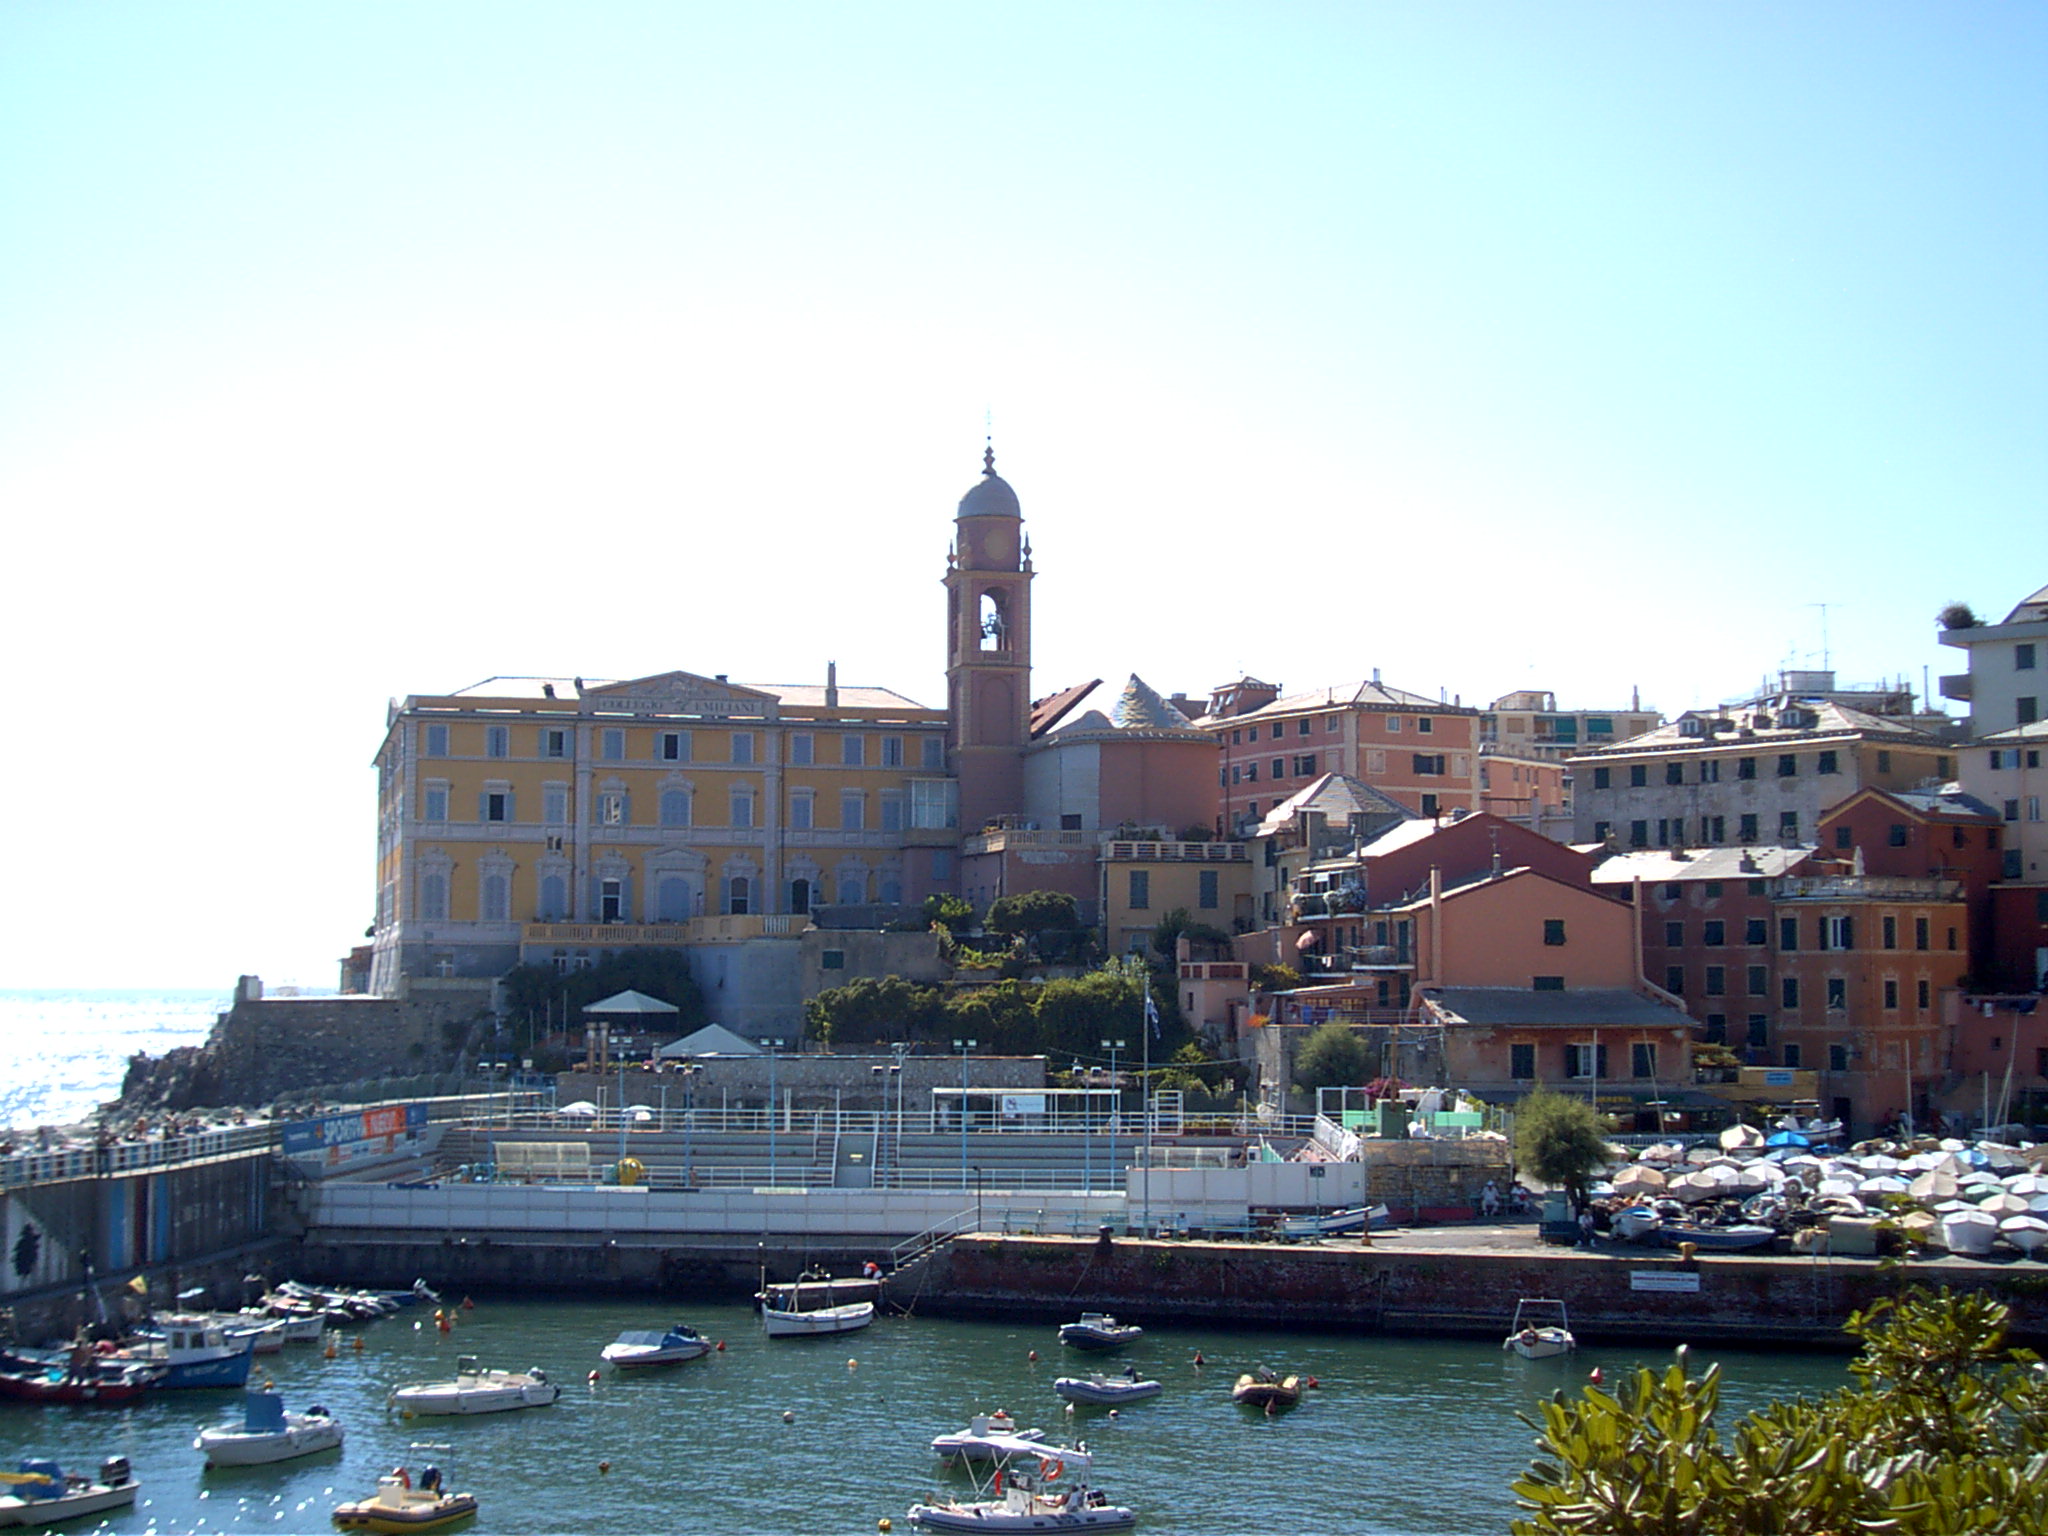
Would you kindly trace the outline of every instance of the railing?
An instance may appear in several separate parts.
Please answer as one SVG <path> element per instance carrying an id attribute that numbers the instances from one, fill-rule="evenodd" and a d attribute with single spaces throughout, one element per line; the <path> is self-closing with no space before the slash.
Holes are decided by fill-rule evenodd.
<path id="1" fill-rule="evenodd" d="M 1780 879 L 1775 893 L 1783 899 L 1836 900 L 1956 901 L 1962 899 L 1962 883 L 1957 880 L 1929 877 L 1843 875 L 1811 877 L 1794 876 Z"/>
<path id="2" fill-rule="evenodd" d="M 14 1189 L 69 1180 L 160 1169 L 228 1156 L 247 1155 L 275 1149 L 280 1142 L 280 1127 L 268 1121 L 251 1124 L 164 1135 L 116 1138 L 95 1144 L 21 1152 L 0 1159 L 0 1188 Z"/>

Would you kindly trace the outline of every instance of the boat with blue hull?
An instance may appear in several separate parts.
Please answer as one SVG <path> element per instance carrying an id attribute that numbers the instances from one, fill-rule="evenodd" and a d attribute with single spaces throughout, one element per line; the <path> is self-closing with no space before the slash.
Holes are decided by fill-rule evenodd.
<path id="1" fill-rule="evenodd" d="M 161 1388 L 243 1388 L 247 1383 L 253 1362 L 252 1340 L 246 1335 L 231 1337 L 216 1320 L 192 1314 L 165 1314 L 131 1334 L 115 1357 L 163 1367 L 164 1375 L 154 1384 Z"/>

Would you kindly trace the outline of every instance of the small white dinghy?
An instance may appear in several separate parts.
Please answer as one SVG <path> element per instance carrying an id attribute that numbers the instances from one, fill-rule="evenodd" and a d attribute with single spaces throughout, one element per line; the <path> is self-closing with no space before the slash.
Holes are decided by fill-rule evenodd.
<path id="1" fill-rule="evenodd" d="M 253 1389 L 245 1393 L 243 1422 L 239 1425 L 222 1425 L 201 1430 L 193 1446 L 204 1453 L 207 1467 L 255 1465 L 281 1461 L 340 1447 L 345 1439 L 342 1425 L 324 1408 L 314 1404 L 305 1414 L 286 1413 L 282 1396 L 273 1390 Z"/>
<path id="2" fill-rule="evenodd" d="M 1115 1406 L 1147 1399 L 1159 1395 L 1163 1389 L 1161 1381 L 1141 1378 L 1133 1365 L 1120 1376 L 1106 1377 L 1098 1372 L 1085 1377 L 1062 1376 L 1054 1380 L 1053 1389 L 1058 1396 L 1071 1403 L 1102 1406 Z"/>
<path id="3" fill-rule="evenodd" d="M 457 1376 L 451 1381 L 415 1384 L 394 1388 L 388 1403 L 408 1413 L 422 1415 L 475 1415 L 554 1404 L 562 1389 L 537 1368 L 521 1373 L 481 1369 L 477 1356 L 459 1356 Z"/>
<path id="4" fill-rule="evenodd" d="M 1570 1330 L 1564 1301 L 1546 1298 L 1524 1298 L 1519 1301 L 1503 1346 L 1530 1360 L 1555 1357 L 1572 1352 L 1576 1347 L 1575 1337 Z"/>

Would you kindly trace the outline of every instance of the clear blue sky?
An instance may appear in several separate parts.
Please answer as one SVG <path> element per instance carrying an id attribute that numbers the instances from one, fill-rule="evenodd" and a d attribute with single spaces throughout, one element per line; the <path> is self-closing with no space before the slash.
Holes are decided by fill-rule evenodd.
<path id="1" fill-rule="evenodd" d="M 1368 675 L 1473 701 L 1540 686 L 1570 705 L 1711 703 L 1828 649 L 1846 682 L 1960 669 L 1934 642 L 1933 612 L 1957 597 L 1998 614 L 2047 579 L 2048 11 L 2037 5 L 1105 4 L 11 4 L 0 8 L 0 483 L 13 579 L 1 624 L 17 677 L 6 984 L 224 985 L 238 972 L 323 986 L 372 913 L 373 755 L 389 698 L 518 671 L 624 677 L 677 667 L 763 683 L 840 677 L 942 701 L 940 586 L 953 503 L 976 477 L 986 419 L 1035 541 L 1039 690 L 1098 675 L 1196 691 L 1248 671 L 1297 689 Z"/>

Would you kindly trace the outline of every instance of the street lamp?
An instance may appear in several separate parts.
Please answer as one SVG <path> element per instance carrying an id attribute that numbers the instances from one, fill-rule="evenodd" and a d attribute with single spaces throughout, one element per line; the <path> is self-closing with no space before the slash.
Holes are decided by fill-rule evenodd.
<path id="1" fill-rule="evenodd" d="M 1117 1108 L 1110 1115 L 1110 1184 L 1116 1183 L 1116 1113 L 1124 1108 L 1124 1093 L 1116 1083 L 1116 1054 L 1124 1048 L 1123 1040 L 1104 1040 L 1101 1048 L 1110 1053 L 1110 1094 L 1115 1094 L 1111 1101 Z"/>
<path id="2" fill-rule="evenodd" d="M 953 1044 L 961 1053 L 962 1066 L 961 1093 L 959 1107 L 961 1134 L 961 1156 L 962 1186 L 964 1191 L 968 1177 L 968 1133 L 967 1102 L 969 1054 L 979 1045 L 977 1039 L 954 1039 Z"/>
<path id="3" fill-rule="evenodd" d="M 700 1064 L 691 1063 L 683 1066 L 679 1069 L 684 1079 L 685 1101 L 685 1132 L 686 1188 L 695 1188 L 693 1145 L 694 1115 L 694 1079 L 703 1070 Z"/>
<path id="4" fill-rule="evenodd" d="M 778 1181 L 778 1153 L 776 1079 L 776 1053 L 783 1048 L 785 1041 L 779 1037 L 761 1041 L 769 1053 L 770 1070 L 768 1103 L 770 1139 L 770 1186 L 775 1186 Z"/>
<path id="5" fill-rule="evenodd" d="M 889 1160 L 891 1167 L 895 1166 L 900 1157 L 901 1116 L 900 1111 L 900 1085 L 902 1069 L 900 1061 L 894 1065 L 878 1065 L 870 1067 L 871 1075 L 880 1086 L 880 1107 L 878 1113 L 878 1147 L 887 1131 L 890 1101 L 890 1087 L 892 1079 L 898 1084 L 897 1096 L 899 1105 L 895 1140 L 899 1144 Z M 882 1160 L 878 1154 L 875 1172 L 880 1172 Z"/>
<path id="6" fill-rule="evenodd" d="M 1100 1042 L 1102 1050 L 1108 1053 L 1110 1058 L 1110 1085 L 1120 1107 L 1120 1093 L 1117 1088 L 1116 1066 L 1118 1053 L 1125 1048 L 1125 1041 L 1105 1039 Z M 1089 1189 L 1092 1194 L 1092 1093 L 1089 1104 L 1090 1113 L 1085 1122 L 1091 1130 L 1084 1138 L 1084 1161 Z M 1114 1121 L 1112 1127 L 1109 1145 L 1109 1157 L 1114 1168 Z"/>

